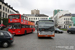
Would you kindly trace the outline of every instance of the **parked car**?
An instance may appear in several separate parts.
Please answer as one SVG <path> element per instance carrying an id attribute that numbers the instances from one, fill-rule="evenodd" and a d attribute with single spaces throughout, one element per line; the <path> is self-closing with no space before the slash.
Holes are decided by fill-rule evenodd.
<path id="1" fill-rule="evenodd" d="M 0 30 L 0 45 L 1 47 L 5 47 L 5 48 L 10 46 L 13 42 L 14 41 L 14 37 L 10 32 L 6 31 Z"/>
<path id="2" fill-rule="evenodd" d="M 75 27 L 73 28 L 71 28 L 67 29 L 67 33 L 75 33 Z"/>
<path id="3" fill-rule="evenodd" d="M 55 33 L 59 32 L 57 33 L 63 33 L 63 30 L 58 29 L 60 28 L 55 28 Z"/>

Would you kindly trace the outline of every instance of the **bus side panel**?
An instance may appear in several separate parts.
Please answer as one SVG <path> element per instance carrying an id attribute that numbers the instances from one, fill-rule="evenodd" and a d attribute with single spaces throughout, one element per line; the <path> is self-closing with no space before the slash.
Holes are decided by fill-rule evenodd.
<path id="1" fill-rule="evenodd" d="M 30 34 L 32 31 L 32 29 L 34 33 L 35 29 L 36 28 L 30 28 Z"/>
<path id="2" fill-rule="evenodd" d="M 32 32 L 33 28 L 30 28 L 30 34 Z"/>
<path id="3" fill-rule="evenodd" d="M 35 29 L 35 28 L 32 28 L 34 33 Z"/>
<path id="4" fill-rule="evenodd" d="M 28 28 L 21 28 L 21 33 L 24 34 L 25 32 L 26 29 L 26 33 L 30 33 L 30 29 Z"/>
<path id="5" fill-rule="evenodd" d="M 28 33 L 31 33 L 31 28 L 27 28 Z"/>
<path id="6" fill-rule="evenodd" d="M 25 32 L 25 28 L 21 28 L 21 33 L 24 34 Z"/>
<path id="7" fill-rule="evenodd" d="M 35 31 L 35 28 L 33 28 L 33 31 Z"/>

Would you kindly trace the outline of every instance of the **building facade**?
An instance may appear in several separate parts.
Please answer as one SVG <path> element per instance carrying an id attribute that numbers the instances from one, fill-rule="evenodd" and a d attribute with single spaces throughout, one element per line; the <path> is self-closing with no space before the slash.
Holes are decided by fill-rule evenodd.
<path id="1" fill-rule="evenodd" d="M 72 23 L 71 16 L 72 18 L 71 14 L 66 14 L 64 15 L 59 17 L 58 22 L 58 26 L 61 26 L 61 28 L 69 28 L 69 24 Z"/>
<path id="2" fill-rule="evenodd" d="M 7 4 L 9 3 L 5 3 L 4 0 L 0 0 L 0 17 L 3 18 L 8 18 L 8 15 L 11 14 L 18 14 L 19 12 L 13 9 L 14 8 L 9 5 Z M 3 21 L 0 22 L 3 23 Z"/>
<path id="3" fill-rule="evenodd" d="M 28 17 L 28 20 L 34 22 L 35 24 L 36 25 L 39 20 L 42 19 L 48 19 L 49 17 L 48 16 L 44 14 L 40 14 L 40 11 L 35 9 L 33 10 L 31 10 L 31 14 L 23 14 L 23 15 Z"/>
<path id="4" fill-rule="evenodd" d="M 70 14 L 70 12 L 68 11 L 59 11 L 55 16 L 54 15 L 52 19 L 56 22 L 55 23 L 56 28 L 58 25 L 60 15 L 61 16 L 65 15 L 66 14 Z"/>
<path id="5" fill-rule="evenodd" d="M 28 20 L 34 22 L 36 25 L 37 21 L 39 21 L 41 19 L 48 19 L 48 16 L 43 14 L 31 15 L 33 14 L 23 14 L 23 15 L 28 17 Z"/>

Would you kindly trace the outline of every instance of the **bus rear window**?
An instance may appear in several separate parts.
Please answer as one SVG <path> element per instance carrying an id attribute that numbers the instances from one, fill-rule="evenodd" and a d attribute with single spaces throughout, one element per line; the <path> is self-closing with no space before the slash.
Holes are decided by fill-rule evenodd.
<path id="1" fill-rule="evenodd" d="M 9 15 L 9 19 L 19 19 L 20 17 L 20 15 Z"/>

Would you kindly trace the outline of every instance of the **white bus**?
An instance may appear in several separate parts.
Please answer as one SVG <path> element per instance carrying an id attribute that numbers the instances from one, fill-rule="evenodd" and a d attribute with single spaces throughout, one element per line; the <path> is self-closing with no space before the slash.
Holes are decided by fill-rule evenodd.
<path id="1" fill-rule="evenodd" d="M 54 20 L 39 20 L 37 24 L 37 30 L 38 38 L 43 37 L 55 37 L 55 27 Z"/>

